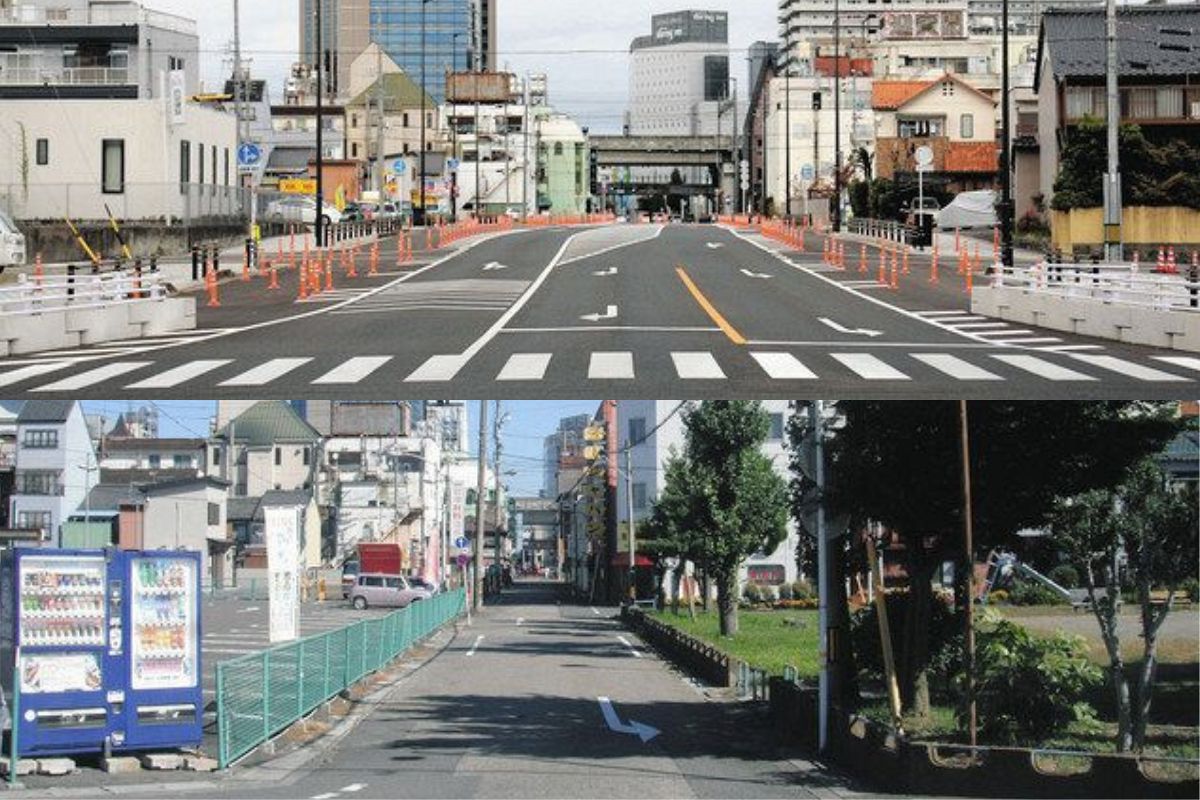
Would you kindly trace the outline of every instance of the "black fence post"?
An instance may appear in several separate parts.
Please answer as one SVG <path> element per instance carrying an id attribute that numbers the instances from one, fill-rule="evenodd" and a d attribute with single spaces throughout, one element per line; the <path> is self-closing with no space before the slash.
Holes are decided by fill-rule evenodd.
<path id="1" fill-rule="evenodd" d="M 211 245 L 212 259 L 212 269 L 215 277 L 219 277 L 220 269 L 220 250 L 218 245 L 215 244 Z"/>
<path id="2" fill-rule="evenodd" d="M 67 292 L 68 302 L 72 301 L 75 294 L 75 290 L 74 286 L 77 267 L 74 263 L 67 266 Z"/>
<path id="3" fill-rule="evenodd" d="M 197 281 L 201 276 L 201 258 L 199 245 L 193 244 L 191 248 L 192 273 L 191 276 L 193 281 Z"/>

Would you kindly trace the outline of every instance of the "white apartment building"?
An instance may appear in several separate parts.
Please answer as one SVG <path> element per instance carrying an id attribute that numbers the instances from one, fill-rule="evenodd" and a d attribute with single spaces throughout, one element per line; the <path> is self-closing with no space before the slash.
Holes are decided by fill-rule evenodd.
<path id="1" fill-rule="evenodd" d="M 733 134 L 740 124 L 741 116 L 729 101 L 736 95 L 731 79 L 727 13 L 701 10 L 686 10 L 652 16 L 652 34 L 634 39 L 630 47 L 629 98 L 626 126 L 628 135 L 694 136 L 699 135 Z M 751 87 L 740 87 L 743 96 Z"/>
<path id="2" fill-rule="evenodd" d="M 682 411 L 676 411 L 680 401 L 619 400 L 617 404 L 617 430 L 621 448 L 628 442 L 645 441 L 632 448 L 630 455 L 632 470 L 632 503 L 635 522 L 648 516 L 663 484 L 666 463 L 673 451 L 682 454 L 685 438 Z M 748 558 L 742 568 L 740 580 L 775 585 L 792 582 L 799 578 L 795 555 L 799 540 L 794 523 L 789 520 L 787 536 L 772 553 L 757 553 Z M 770 434 L 761 451 L 771 460 L 777 473 L 786 480 L 790 480 L 789 461 L 786 445 L 786 423 L 791 413 L 788 401 L 765 401 L 763 405 L 771 419 Z M 618 482 L 617 503 L 618 550 L 628 555 L 628 521 L 627 482 L 623 475 Z"/>
<path id="3" fill-rule="evenodd" d="M 536 213 L 537 189 L 536 160 L 536 133 L 532 123 L 533 109 L 526 104 L 525 88 L 517 76 L 512 76 L 512 88 L 507 103 L 450 103 L 443 107 L 442 113 L 450 129 L 450 141 L 445 143 L 452 159 L 457 161 L 457 208 L 460 214 L 478 208 L 484 214 L 520 213 L 523 207 L 528 214 Z"/>
<path id="4" fill-rule="evenodd" d="M 83 414 L 77 403 L 67 400 L 31 400 L 25 402 L 17 417 L 16 483 L 10 501 L 10 525 L 16 529 L 41 530 L 43 541 L 59 547 L 62 523 L 83 503 L 90 486 L 96 484 L 98 468 L 96 456 Z"/>

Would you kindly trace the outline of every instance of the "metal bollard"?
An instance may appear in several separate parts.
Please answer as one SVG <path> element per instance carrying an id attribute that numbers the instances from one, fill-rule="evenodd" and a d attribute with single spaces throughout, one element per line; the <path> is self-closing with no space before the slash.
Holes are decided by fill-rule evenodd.
<path id="1" fill-rule="evenodd" d="M 74 285 L 77 266 L 73 264 L 69 264 L 67 267 L 67 291 L 68 303 L 74 298 L 75 290 Z"/>
<path id="2" fill-rule="evenodd" d="M 219 277 L 220 269 L 220 248 L 215 244 L 211 245 L 212 259 L 212 269 L 215 277 Z"/>
<path id="3" fill-rule="evenodd" d="M 158 257 L 155 253 L 150 256 L 150 273 L 155 274 L 159 273 Z"/>
<path id="4" fill-rule="evenodd" d="M 191 248 L 192 275 L 191 276 L 193 281 L 197 281 L 201 276 L 200 272 L 201 264 L 200 246 L 194 243 Z"/>

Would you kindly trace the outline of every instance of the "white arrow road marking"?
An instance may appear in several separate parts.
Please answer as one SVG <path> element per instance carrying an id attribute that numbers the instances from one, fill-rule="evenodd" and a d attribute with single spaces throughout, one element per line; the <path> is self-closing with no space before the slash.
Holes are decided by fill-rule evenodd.
<path id="1" fill-rule="evenodd" d="M 645 743 L 659 735 L 660 731 L 648 725 L 631 720 L 628 724 L 622 723 L 612 703 L 608 697 L 597 697 L 606 723 L 609 729 L 614 732 L 637 735 Z"/>
<path id="2" fill-rule="evenodd" d="M 623 636 L 618 635 L 618 639 L 636 658 L 641 658 L 642 654 L 635 647 L 630 641 Z"/>
<path id="3" fill-rule="evenodd" d="M 582 320 L 596 322 L 614 319 L 618 317 L 618 306 L 614 305 L 608 305 L 605 314 L 595 313 L 581 316 Z"/>
<path id="4" fill-rule="evenodd" d="M 492 261 L 482 267 L 483 271 L 494 271 L 507 269 L 509 267 L 506 265 L 498 262 Z"/>
<path id="5" fill-rule="evenodd" d="M 613 266 L 603 270 L 593 272 L 593 276 L 603 277 L 607 277 L 617 275 L 619 271 L 617 267 Z"/>
<path id="6" fill-rule="evenodd" d="M 476 638 L 470 649 L 469 649 L 465 655 L 469 657 L 474 656 L 478 647 L 480 643 L 485 637 L 485 635 L 481 634 L 476 637 Z"/>
<path id="7" fill-rule="evenodd" d="M 744 268 L 739 271 L 747 277 L 755 279 L 769 279 L 773 277 L 771 274 L 763 273 L 757 273 Z"/>
<path id="8" fill-rule="evenodd" d="M 712 249 L 718 249 L 723 247 L 724 245 L 721 243 L 710 242 L 706 244 L 707 248 Z"/>
<path id="9" fill-rule="evenodd" d="M 883 335 L 883 331 L 861 328 L 854 328 L 856 329 L 847 328 L 828 318 L 822 317 L 818 320 L 827 326 L 840 333 L 859 335 L 864 335 L 868 337 L 873 338 Z"/>

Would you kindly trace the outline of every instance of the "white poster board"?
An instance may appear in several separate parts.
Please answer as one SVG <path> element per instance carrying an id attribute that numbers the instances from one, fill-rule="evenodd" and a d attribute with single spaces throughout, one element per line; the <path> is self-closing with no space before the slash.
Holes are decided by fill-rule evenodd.
<path id="1" fill-rule="evenodd" d="M 465 511 L 466 487 L 463 483 L 455 481 L 451 484 L 450 493 L 450 525 L 449 538 L 451 542 L 455 541 L 465 534 Z"/>
<path id="2" fill-rule="evenodd" d="M 273 643 L 291 641 L 299 638 L 300 596 L 300 534 L 301 508 L 296 506 L 264 507 L 264 536 L 267 546 L 269 594 L 269 641 Z"/>

